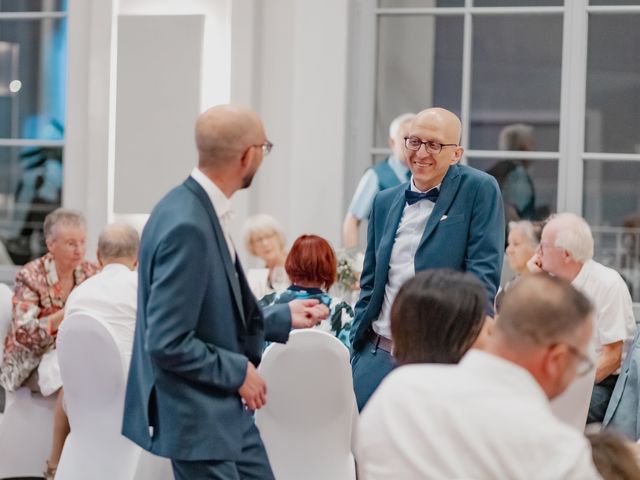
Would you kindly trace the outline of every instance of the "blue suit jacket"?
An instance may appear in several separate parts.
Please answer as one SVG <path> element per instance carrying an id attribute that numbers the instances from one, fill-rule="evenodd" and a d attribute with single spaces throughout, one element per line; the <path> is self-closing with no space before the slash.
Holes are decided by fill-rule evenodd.
<path id="1" fill-rule="evenodd" d="M 500 191 L 496 181 L 492 176 L 468 166 L 455 164 L 449 167 L 441 185 L 440 194 L 423 232 L 415 257 L 415 272 L 436 268 L 447 268 L 474 273 L 486 287 L 491 306 L 499 284 L 504 250 L 504 215 Z M 404 192 L 408 186 L 408 182 L 381 192 L 377 195 L 369 220 L 367 245 L 363 271 L 361 277 L 361 295 L 356 305 L 351 337 L 354 350 L 361 350 L 366 340 L 371 323 L 378 317 L 383 303 L 385 287 L 387 283 L 389 263 L 397 229 L 405 206 Z"/>
<path id="2" fill-rule="evenodd" d="M 248 359 L 258 364 L 266 335 L 270 340 L 283 342 L 287 340 L 291 325 L 288 305 L 272 307 L 264 318 L 248 286 L 239 262 L 234 266 L 216 214 L 206 193 L 191 176 L 185 182 L 168 193 L 153 210 L 142 235 L 139 259 L 139 280 L 137 321 L 125 402 L 123 434 L 145 449 L 162 456 L 180 460 L 236 460 L 240 454 L 242 433 L 247 415 L 237 391 L 245 379 Z"/>
<path id="3" fill-rule="evenodd" d="M 603 427 L 611 428 L 634 442 L 640 439 L 640 330 L 639 330 L 621 368 L 621 372 L 616 383 L 603 420 Z"/>

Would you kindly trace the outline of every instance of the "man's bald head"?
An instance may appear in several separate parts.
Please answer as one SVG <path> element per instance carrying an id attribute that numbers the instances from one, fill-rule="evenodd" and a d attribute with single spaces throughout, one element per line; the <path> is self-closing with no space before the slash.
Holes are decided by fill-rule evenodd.
<path id="1" fill-rule="evenodd" d="M 224 167 L 251 145 L 261 144 L 265 137 L 262 122 L 256 113 L 247 108 L 229 105 L 220 105 L 208 109 L 199 116 L 196 122 L 195 137 L 199 160 L 199 168 L 203 169 Z"/>
<path id="2" fill-rule="evenodd" d="M 459 144 L 461 140 L 462 125 L 460 119 L 452 112 L 443 108 L 437 107 L 426 109 L 418 113 L 415 118 L 413 124 L 416 125 L 422 125 L 426 124 L 436 126 L 443 134 L 445 138 L 443 138 L 442 143 L 454 143 Z"/>
<path id="3" fill-rule="evenodd" d="M 122 223 L 115 223 L 105 226 L 99 237 L 98 244 L 98 258 L 102 264 L 117 263 L 135 264 L 137 259 L 139 244 L 139 236 L 136 230 L 132 226 Z"/>

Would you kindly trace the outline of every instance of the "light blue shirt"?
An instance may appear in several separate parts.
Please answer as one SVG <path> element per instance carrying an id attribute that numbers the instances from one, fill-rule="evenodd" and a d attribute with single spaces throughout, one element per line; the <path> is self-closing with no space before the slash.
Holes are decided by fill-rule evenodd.
<path id="1" fill-rule="evenodd" d="M 348 210 L 351 214 L 360 220 L 366 219 L 370 214 L 375 196 L 379 193 L 379 180 L 377 175 L 373 168 L 369 168 L 362 177 L 356 189 Z M 407 173 L 409 170 L 403 163 L 391 154 L 388 158 L 389 165 L 402 184 L 407 180 Z"/>

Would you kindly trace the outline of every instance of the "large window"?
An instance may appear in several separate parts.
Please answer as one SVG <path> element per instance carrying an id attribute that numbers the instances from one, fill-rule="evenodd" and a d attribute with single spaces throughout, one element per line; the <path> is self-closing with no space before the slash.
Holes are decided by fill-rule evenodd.
<path id="1" fill-rule="evenodd" d="M 45 249 L 42 232 L 42 221 L 47 214 L 61 204 L 66 92 L 66 0 L 0 0 L 0 265 L 9 263 L 22 264 L 42 254 Z"/>
<path id="2" fill-rule="evenodd" d="M 354 102 L 354 115 L 373 115 L 372 123 L 361 122 L 350 155 L 367 157 L 371 163 L 386 153 L 386 130 L 393 117 L 403 112 L 420 110 L 429 106 L 443 106 L 459 114 L 463 122 L 464 162 L 495 175 L 501 187 L 509 218 L 542 219 L 555 211 L 573 211 L 582 215 L 591 223 L 596 241 L 596 259 L 617 269 L 627 279 L 635 302 L 640 302 L 640 63 L 640 0 L 358 0 L 354 9 L 358 36 L 354 49 L 376 44 L 375 56 L 353 55 L 358 68 L 352 70 L 359 100 Z M 373 110 L 365 105 L 373 100 Z"/>

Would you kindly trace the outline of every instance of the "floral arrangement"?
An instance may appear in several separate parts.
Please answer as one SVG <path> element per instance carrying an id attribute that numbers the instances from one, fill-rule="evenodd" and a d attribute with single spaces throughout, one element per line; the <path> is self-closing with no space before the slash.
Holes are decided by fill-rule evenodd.
<path id="1" fill-rule="evenodd" d="M 364 255 L 358 250 L 353 248 L 351 249 L 341 249 L 336 251 L 337 261 L 337 276 L 334 295 L 345 300 L 350 303 L 351 298 L 355 292 L 359 291 L 359 280 L 362 269 L 364 259 Z"/>

